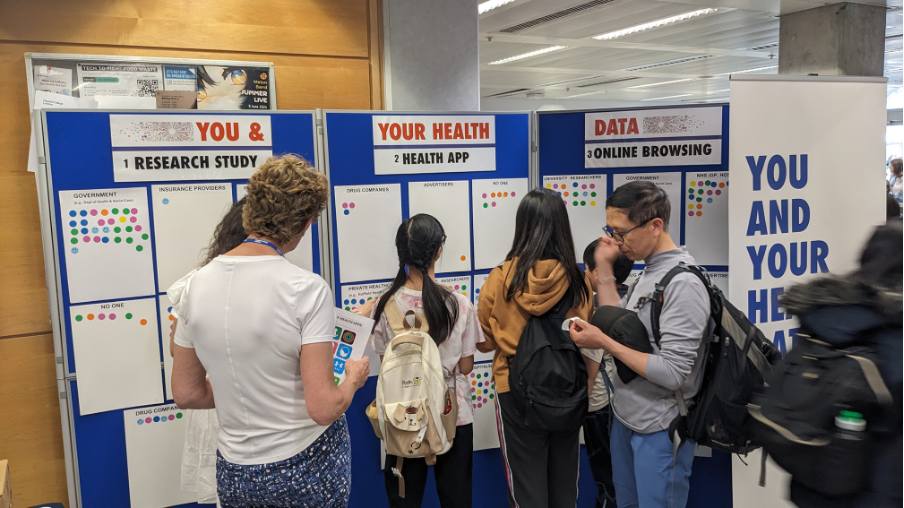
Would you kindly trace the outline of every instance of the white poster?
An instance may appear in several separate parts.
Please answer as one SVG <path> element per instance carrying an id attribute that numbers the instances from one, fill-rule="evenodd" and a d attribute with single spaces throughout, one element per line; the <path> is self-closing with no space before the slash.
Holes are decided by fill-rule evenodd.
<path id="1" fill-rule="evenodd" d="M 698 264 L 724 266 L 728 265 L 728 202 L 729 176 L 728 172 L 711 172 L 703 173 L 693 172 L 686 175 L 685 189 L 687 198 L 685 209 L 679 212 L 685 216 L 685 243 L 689 252 Z"/>
<path id="2" fill-rule="evenodd" d="M 70 96 L 72 91 L 72 69 L 63 68 L 40 65 L 34 66 L 34 90 L 48 91 L 54 93 L 66 96 Z"/>
<path id="3" fill-rule="evenodd" d="M 430 214 L 440 222 L 446 235 L 442 256 L 437 263 L 436 271 L 442 273 L 471 271 L 471 239 L 469 185 L 469 181 L 444 181 L 442 182 L 409 182 L 408 187 L 410 217 L 420 213 Z"/>
<path id="4" fill-rule="evenodd" d="M 270 117 L 265 115 L 181 115 L 115 114 L 110 116 L 112 152 L 115 182 L 201 180 L 246 179 L 273 154 Z"/>
<path id="5" fill-rule="evenodd" d="M 373 129 L 375 175 L 495 171 L 495 115 L 402 116 L 390 115 L 376 115 L 372 117 Z"/>
<path id="6" fill-rule="evenodd" d="M 161 339 L 164 363 L 164 383 L 166 400 L 173 400 L 171 381 L 172 377 L 173 359 L 170 349 L 170 336 L 171 328 L 175 323 L 175 318 L 172 313 L 172 305 L 167 295 L 163 294 L 158 297 L 159 301 L 159 312 Z"/>
<path id="7" fill-rule="evenodd" d="M 729 166 L 732 177 L 732 191 L 729 206 L 729 235 L 730 299 L 784 352 L 793 347 L 797 323 L 781 306 L 778 299 L 786 287 L 807 281 L 825 272 L 843 274 L 856 268 L 860 254 L 875 225 L 886 223 L 883 176 L 880 170 L 884 162 L 884 148 L 886 84 L 884 78 L 733 76 L 731 83 L 732 108 L 731 112 Z M 792 507 L 787 500 L 787 477 L 770 461 L 767 488 L 758 487 L 760 456 L 758 451 L 745 459 L 746 465 L 736 458 L 732 461 L 734 507 Z"/>
<path id="8" fill-rule="evenodd" d="M 155 97 L 157 89 L 163 89 L 163 82 L 162 65 L 156 64 L 78 64 L 79 97 L 113 96 Z"/>
<path id="9" fill-rule="evenodd" d="M 203 184 L 168 185 L 155 185 L 151 187 L 154 219 L 154 230 L 156 242 L 156 252 L 158 292 L 163 293 L 175 282 L 193 269 L 198 268 L 206 255 L 205 251 L 212 239 L 216 227 L 233 203 L 231 186 L 227 183 L 209 183 Z"/>
<path id="10" fill-rule="evenodd" d="M 470 385 L 471 401 L 474 412 L 474 423 L 473 427 L 474 439 L 473 445 L 475 451 L 495 448 L 499 448 L 496 414 L 496 399 L 495 384 L 492 380 L 492 363 L 482 363 L 474 365 L 474 369 L 467 377 Z"/>
<path id="11" fill-rule="evenodd" d="M 617 174 L 613 176 L 613 191 L 624 184 L 634 181 L 650 181 L 665 190 L 668 196 L 671 208 L 670 213 L 669 230 L 672 238 L 677 244 L 680 239 L 680 234 L 683 215 L 681 212 L 681 174 L 676 172 L 669 173 L 649 173 Z"/>
<path id="12" fill-rule="evenodd" d="M 729 275 L 727 271 L 709 271 L 708 274 L 713 285 L 722 291 L 722 292 L 727 298 L 729 294 Z"/>
<path id="13" fill-rule="evenodd" d="M 334 382 L 338 386 L 346 379 L 345 367 L 348 360 L 356 361 L 361 359 L 368 344 L 370 335 L 374 325 L 374 321 L 366 317 L 341 309 L 336 309 L 336 322 L 333 340 L 333 364 Z"/>
<path id="14" fill-rule="evenodd" d="M 340 279 L 340 283 L 390 279 L 394 278 L 399 270 L 398 254 L 395 245 L 395 238 L 398 228 L 402 222 L 401 201 L 401 191 L 399 183 L 361 186 L 338 186 L 334 188 L 334 201 L 336 222 Z"/>
<path id="15" fill-rule="evenodd" d="M 391 282 L 351 285 L 343 285 L 341 288 L 341 309 L 348 311 L 354 311 L 365 303 L 379 296 L 387 290 L 390 286 Z"/>
<path id="16" fill-rule="evenodd" d="M 528 178 L 522 178 L 498 180 L 472 180 L 472 201 L 474 232 L 474 269 L 478 270 L 491 268 L 502 264 L 511 248 L 514 237 L 516 213 L 521 200 L 528 191 Z"/>
<path id="17" fill-rule="evenodd" d="M 77 379 L 80 416 L 124 408 L 165 402 L 161 377 L 156 299 L 144 299 L 72 306 L 69 309 Z"/>
<path id="18" fill-rule="evenodd" d="M 197 502 L 197 493 L 181 490 L 181 467 L 183 446 L 186 429 L 187 413 L 173 404 L 123 410 L 131 508 L 163 508 Z"/>
<path id="19" fill-rule="evenodd" d="M 437 283 L 445 286 L 448 290 L 466 297 L 470 302 L 471 288 L 471 276 L 467 275 L 465 276 L 443 277 L 439 275 L 436 279 Z"/>
<path id="20" fill-rule="evenodd" d="M 74 303 L 154 295 L 154 271 L 151 247 L 147 193 L 144 188 L 118 188 L 77 191 L 59 191 L 59 198 L 65 261 L 70 303 Z"/>
<path id="21" fill-rule="evenodd" d="M 476 274 L 473 278 L 473 302 L 476 309 L 479 305 L 479 298 L 481 289 L 488 278 L 489 274 Z M 494 354 L 492 353 L 483 353 L 478 351 L 475 355 L 475 362 L 492 361 Z"/>
<path id="22" fill-rule="evenodd" d="M 543 180 L 543 186 L 558 193 L 562 198 L 567 210 L 573 239 L 576 258 L 577 263 L 583 263 L 583 251 L 591 242 L 598 239 L 603 233 L 603 228 L 606 224 L 605 201 L 607 196 L 606 185 L 606 175 L 567 175 L 565 176 L 545 176 Z"/>
<path id="23" fill-rule="evenodd" d="M 681 108 L 585 113 L 585 139 L 584 156 L 586 168 L 700 165 L 721 163 L 722 107 L 689 107 Z"/>
<path id="24" fill-rule="evenodd" d="M 197 69 L 193 66 L 184 66 L 164 65 L 164 89 L 171 91 L 189 91 L 196 92 L 198 87 L 197 82 Z"/>

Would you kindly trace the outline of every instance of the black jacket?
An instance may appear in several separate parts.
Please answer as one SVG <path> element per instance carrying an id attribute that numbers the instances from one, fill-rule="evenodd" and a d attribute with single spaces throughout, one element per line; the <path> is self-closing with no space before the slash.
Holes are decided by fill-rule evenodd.
<path id="1" fill-rule="evenodd" d="M 799 506 L 824 508 L 847 507 L 879 508 L 902 506 L 902 492 L 904 485 L 902 438 L 902 390 L 904 386 L 904 329 L 902 325 L 902 296 L 901 290 L 891 291 L 866 284 L 851 277 L 837 277 L 831 276 L 790 288 L 783 296 L 781 301 L 787 312 L 799 318 L 802 328 L 838 348 L 860 345 L 869 345 L 879 359 L 878 367 L 894 399 L 894 403 L 879 421 L 868 422 L 871 438 L 875 443 L 870 487 L 852 498 L 829 499 L 792 481 L 790 495 L 793 502 Z"/>

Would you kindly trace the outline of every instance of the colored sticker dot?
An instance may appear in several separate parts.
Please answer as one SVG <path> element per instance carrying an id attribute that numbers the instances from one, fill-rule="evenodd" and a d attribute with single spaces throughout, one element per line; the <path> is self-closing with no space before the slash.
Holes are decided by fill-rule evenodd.
<path id="1" fill-rule="evenodd" d="M 85 210 L 81 210 L 79 213 L 80 216 L 85 217 L 87 216 L 88 212 Z"/>
<path id="2" fill-rule="evenodd" d="M 74 220 L 73 220 L 69 222 L 69 226 L 72 227 L 77 227 L 78 223 Z"/>
<path id="3" fill-rule="evenodd" d="M 154 422 L 158 422 L 160 421 L 160 417 L 158 416 L 154 416 L 153 419 Z"/>
<path id="4" fill-rule="evenodd" d="M 115 220 L 113 218 L 109 218 L 108 220 L 107 218 L 107 224 L 111 225 L 115 224 Z"/>
<path id="5" fill-rule="evenodd" d="M 696 182 L 695 181 L 691 181 L 690 185 L 693 187 L 694 186 L 696 186 Z"/>
<path id="6" fill-rule="evenodd" d="M 117 208 L 113 208 L 111 213 L 115 215 L 119 213 L 119 209 Z"/>
<path id="7" fill-rule="evenodd" d="M 581 194 L 585 197 L 588 196 L 588 192 L 584 191 L 586 192 L 584 192 Z"/>
<path id="8" fill-rule="evenodd" d="M 565 191 L 563 195 L 566 197 L 570 196 L 569 195 L 569 192 Z"/>
<path id="9" fill-rule="evenodd" d="M 466 285 L 462 285 L 461 288 L 463 290 L 467 290 L 467 286 Z"/>
<path id="10" fill-rule="evenodd" d="M 491 193 L 490 197 L 493 198 L 497 197 L 496 196 L 496 193 L 494 192 L 492 193 Z"/>
<path id="11" fill-rule="evenodd" d="M 138 322 L 143 326 L 147 324 L 147 320 L 146 319 L 142 319 Z"/>
<path id="12" fill-rule="evenodd" d="M 481 378 L 481 374 L 477 374 L 477 379 L 480 379 Z"/>
<path id="13" fill-rule="evenodd" d="M 476 395 L 472 395 L 472 401 L 476 400 Z"/>
<path id="14" fill-rule="evenodd" d="M 142 234 L 141 237 L 144 240 L 148 240 L 149 236 L 148 234 Z"/>
<path id="15" fill-rule="evenodd" d="M 168 198 L 164 198 L 162 201 L 163 204 L 165 205 L 169 203 L 169 199 Z"/>
<path id="16" fill-rule="evenodd" d="M 101 242 L 101 238 L 99 236 L 95 236 L 94 238 L 94 242 L 96 243 L 100 243 Z"/>
<path id="17" fill-rule="evenodd" d="M 169 415 L 168 416 L 168 420 L 172 421 L 173 420 L 175 419 L 175 415 L 171 414 Z"/>
<path id="18" fill-rule="evenodd" d="M 114 242 L 118 244 L 122 241 L 120 237 L 118 237 L 118 236 L 114 238 Z"/>
<path id="19" fill-rule="evenodd" d="M 153 421 L 151 417 L 147 417 L 145 420 L 145 422 L 149 424 L 150 423 Z"/>
<path id="20" fill-rule="evenodd" d="M 489 394 L 489 397 L 491 400 L 494 399 L 494 394 L 490 393 L 492 394 Z"/>
<path id="21" fill-rule="evenodd" d="M 141 225 L 137 225 L 134 227 L 135 231 L 139 231 L 139 233 L 142 229 L 142 227 Z"/>
<path id="22" fill-rule="evenodd" d="M 692 201 L 695 199 L 695 196 L 692 194 L 688 196 L 688 199 Z"/>
<path id="23" fill-rule="evenodd" d="M 110 315 L 108 316 L 110 320 L 114 320 L 116 319 L 116 315 L 111 313 L 112 314 L 108 314 Z"/>
<path id="24" fill-rule="evenodd" d="M 698 202 L 702 202 L 702 198 L 701 197 L 697 197 L 696 200 Z"/>
<path id="25" fill-rule="evenodd" d="M 79 233 L 78 229 L 72 229 L 71 232 L 72 235 L 77 235 Z"/>
<path id="26" fill-rule="evenodd" d="M 586 201 L 582 201 L 580 202 L 581 206 L 586 206 Z"/>
<path id="27" fill-rule="evenodd" d="M 701 211 L 697 211 L 696 214 L 697 217 L 702 216 L 702 212 Z"/>
<path id="28" fill-rule="evenodd" d="M 725 183 L 724 182 L 720 182 L 718 185 L 719 188 L 723 188 L 725 187 Z"/>
<path id="29" fill-rule="evenodd" d="M 697 204 L 696 207 L 698 209 L 702 209 L 702 204 Z"/>
<path id="30" fill-rule="evenodd" d="M 77 212 L 73 210 L 69 212 L 70 217 L 75 217 L 77 216 Z"/>
<path id="31" fill-rule="evenodd" d="M 139 245 L 137 246 L 136 247 L 136 251 L 140 252 L 143 251 L 143 246 Z"/>
<path id="32" fill-rule="evenodd" d="M 77 244 L 78 243 L 78 239 L 77 238 L 73 238 L 69 241 L 73 244 Z"/>
<path id="33" fill-rule="evenodd" d="M 96 216 L 98 213 L 99 212 L 95 209 L 93 209 L 90 211 L 90 215 L 92 216 Z"/>
<path id="34" fill-rule="evenodd" d="M 694 205 L 693 204 L 689 204 L 688 207 L 688 209 L 693 209 L 694 207 Z"/>
<path id="35" fill-rule="evenodd" d="M 123 209 L 122 212 L 124 215 L 128 215 L 130 212 L 131 211 L 127 208 L 125 209 Z"/>
<path id="36" fill-rule="evenodd" d="M 578 201 L 573 201 L 573 206 L 578 206 Z"/>
<path id="37" fill-rule="evenodd" d="M 587 189 L 587 184 L 584 184 L 580 187 L 583 189 Z"/>
<path id="38" fill-rule="evenodd" d="M 86 235 L 81 239 L 85 242 L 90 242 L 91 240 L 91 238 L 90 237 Z"/>
<path id="39" fill-rule="evenodd" d="M 503 195 L 503 197 L 508 197 L 508 192 L 504 192 Z"/>
<path id="40" fill-rule="evenodd" d="M 465 261 L 466 260 L 466 256 L 464 255 L 463 255 L 460 257 L 461 261 Z"/>
<path id="41" fill-rule="evenodd" d="M 348 208 L 348 204 L 346 203 L 342 203 L 342 207 L 343 209 L 347 209 Z"/>
<path id="42" fill-rule="evenodd" d="M 95 316 L 93 316 L 95 315 L 90 313 L 86 316 L 89 321 L 93 320 Z"/>
<path id="43" fill-rule="evenodd" d="M 700 189 L 696 192 L 699 194 L 703 194 L 704 192 L 704 190 L 703 189 Z"/>
<path id="44" fill-rule="evenodd" d="M 176 416 L 177 419 L 181 419 L 183 416 L 183 414 L 181 413 L 177 413 Z"/>
<path id="45" fill-rule="evenodd" d="M 104 320 L 106 317 L 106 315 L 102 313 L 97 316 L 99 320 Z"/>
<path id="46" fill-rule="evenodd" d="M 713 198 L 708 198 L 707 201 L 708 203 L 712 203 L 713 202 Z"/>
<path id="47" fill-rule="evenodd" d="M 596 202 L 594 201 L 592 201 L 590 202 L 591 206 L 596 206 Z"/>
<path id="48" fill-rule="evenodd" d="M 694 212 L 693 211 L 689 211 L 688 214 L 688 215 L 692 217 L 694 216 Z"/>
<path id="49" fill-rule="evenodd" d="M 552 184 L 548 183 L 546 184 L 546 188 L 552 188 Z"/>
<path id="50" fill-rule="evenodd" d="M 710 186 L 713 187 L 717 187 L 717 183 L 713 181 L 714 182 L 711 182 Z"/>
<path id="51" fill-rule="evenodd" d="M 93 227 L 91 230 L 91 232 L 95 234 L 99 232 L 99 229 L 97 227 Z"/>
<path id="52" fill-rule="evenodd" d="M 133 229 L 132 226 L 126 226 L 125 231 L 128 232 L 132 232 Z"/>
<path id="53" fill-rule="evenodd" d="M 589 186 L 590 189 L 595 189 L 595 183 L 591 183 Z"/>
<path id="54" fill-rule="evenodd" d="M 81 322 L 83 320 L 83 316 L 79 315 L 78 314 L 75 318 L 75 319 L 77 322 Z"/>
<path id="55" fill-rule="evenodd" d="M 713 191 L 711 190 L 707 190 L 707 195 L 712 195 L 713 193 Z"/>
<path id="56" fill-rule="evenodd" d="M 119 218 L 119 222 L 124 223 L 125 223 L 127 219 L 125 218 L 127 217 L 123 216 Z"/>
<path id="57" fill-rule="evenodd" d="M 101 239 L 102 243 L 104 243 L 105 244 L 109 242 L 109 238 L 105 236 Z"/>
<path id="58" fill-rule="evenodd" d="M 717 195 L 721 195 L 722 191 L 720 190 L 716 190 L 715 193 Z"/>
<path id="59" fill-rule="evenodd" d="M 482 198 L 487 198 L 487 194 L 485 193 L 483 193 L 482 196 Z"/>
<path id="60" fill-rule="evenodd" d="M 706 182 L 705 180 L 705 185 L 708 186 L 711 184 L 711 181 L 707 180 Z"/>
<path id="61" fill-rule="evenodd" d="M 138 425 L 140 425 L 144 424 L 144 420 L 142 419 L 138 419 L 137 422 Z"/>
<path id="62" fill-rule="evenodd" d="M 346 209 L 346 210 L 343 211 L 344 216 L 345 215 L 349 215 L 350 213 L 350 211 Z"/>
<path id="63" fill-rule="evenodd" d="M 511 192 L 511 197 L 514 197 L 515 196 L 515 192 Z"/>
<path id="64" fill-rule="evenodd" d="M 492 207 L 495 207 L 496 206 L 496 202 L 494 200 L 491 204 Z"/>
<path id="65" fill-rule="evenodd" d="M 597 197 L 597 193 L 595 192 L 591 192 L 591 197 Z"/>
<path id="66" fill-rule="evenodd" d="M 576 182 L 574 182 L 573 185 L 573 187 L 578 187 L 578 183 Z"/>
<path id="67" fill-rule="evenodd" d="M 82 226 L 86 226 L 88 225 L 88 221 L 84 219 L 83 218 L 80 222 L 81 227 Z"/>
<path id="68" fill-rule="evenodd" d="M 129 218 L 130 222 L 133 223 L 137 222 L 137 217 L 133 216 Z"/>
<path id="69" fill-rule="evenodd" d="M 132 208 L 131 211 L 132 214 L 137 214 L 138 212 L 137 208 Z"/>
<path id="70" fill-rule="evenodd" d="M 486 203 L 484 203 L 483 206 L 484 208 L 488 208 L 488 204 Z"/>
<path id="71" fill-rule="evenodd" d="M 99 227 L 100 226 L 103 226 L 105 223 L 106 222 L 102 219 L 101 218 L 98 222 Z"/>
<path id="72" fill-rule="evenodd" d="M 127 320 L 128 320 L 132 319 L 133 315 L 131 313 L 127 313 L 125 316 Z"/>
<path id="73" fill-rule="evenodd" d="M 105 216 L 109 214 L 109 211 L 106 209 L 104 209 L 100 212 L 102 216 Z"/>

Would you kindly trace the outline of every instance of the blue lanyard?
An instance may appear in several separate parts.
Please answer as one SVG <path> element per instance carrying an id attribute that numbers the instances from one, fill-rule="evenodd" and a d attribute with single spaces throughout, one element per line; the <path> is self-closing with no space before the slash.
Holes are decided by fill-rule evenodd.
<path id="1" fill-rule="evenodd" d="M 254 239 L 250 238 L 243 241 L 243 243 L 254 243 L 267 246 L 275 250 L 280 256 L 284 257 L 284 255 L 278 247 L 272 243 L 268 241 L 260 239 Z"/>

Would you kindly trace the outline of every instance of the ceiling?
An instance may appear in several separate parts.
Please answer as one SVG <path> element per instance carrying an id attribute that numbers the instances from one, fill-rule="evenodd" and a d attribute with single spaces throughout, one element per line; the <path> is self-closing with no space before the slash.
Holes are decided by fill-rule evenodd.
<path id="1" fill-rule="evenodd" d="M 809 0 L 515 0 L 479 15 L 481 109 L 562 109 L 567 108 L 651 106 L 729 101 L 729 74 L 736 73 L 778 74 L 779 15 L 837 2 Z M 902 0 L 853 0 L 857 3 L 884 5 L 889 8 L 886 19 L 886 50 L 899 49 L 885 54 L 885 70 L 891 86 L 902 83 Z M 598 40 L 591 37 L 707 8 L 717 11 L 607 40 Z M 564 48 L 514 61 L 497 63 L 501 60 L 559 46 Z"/>

